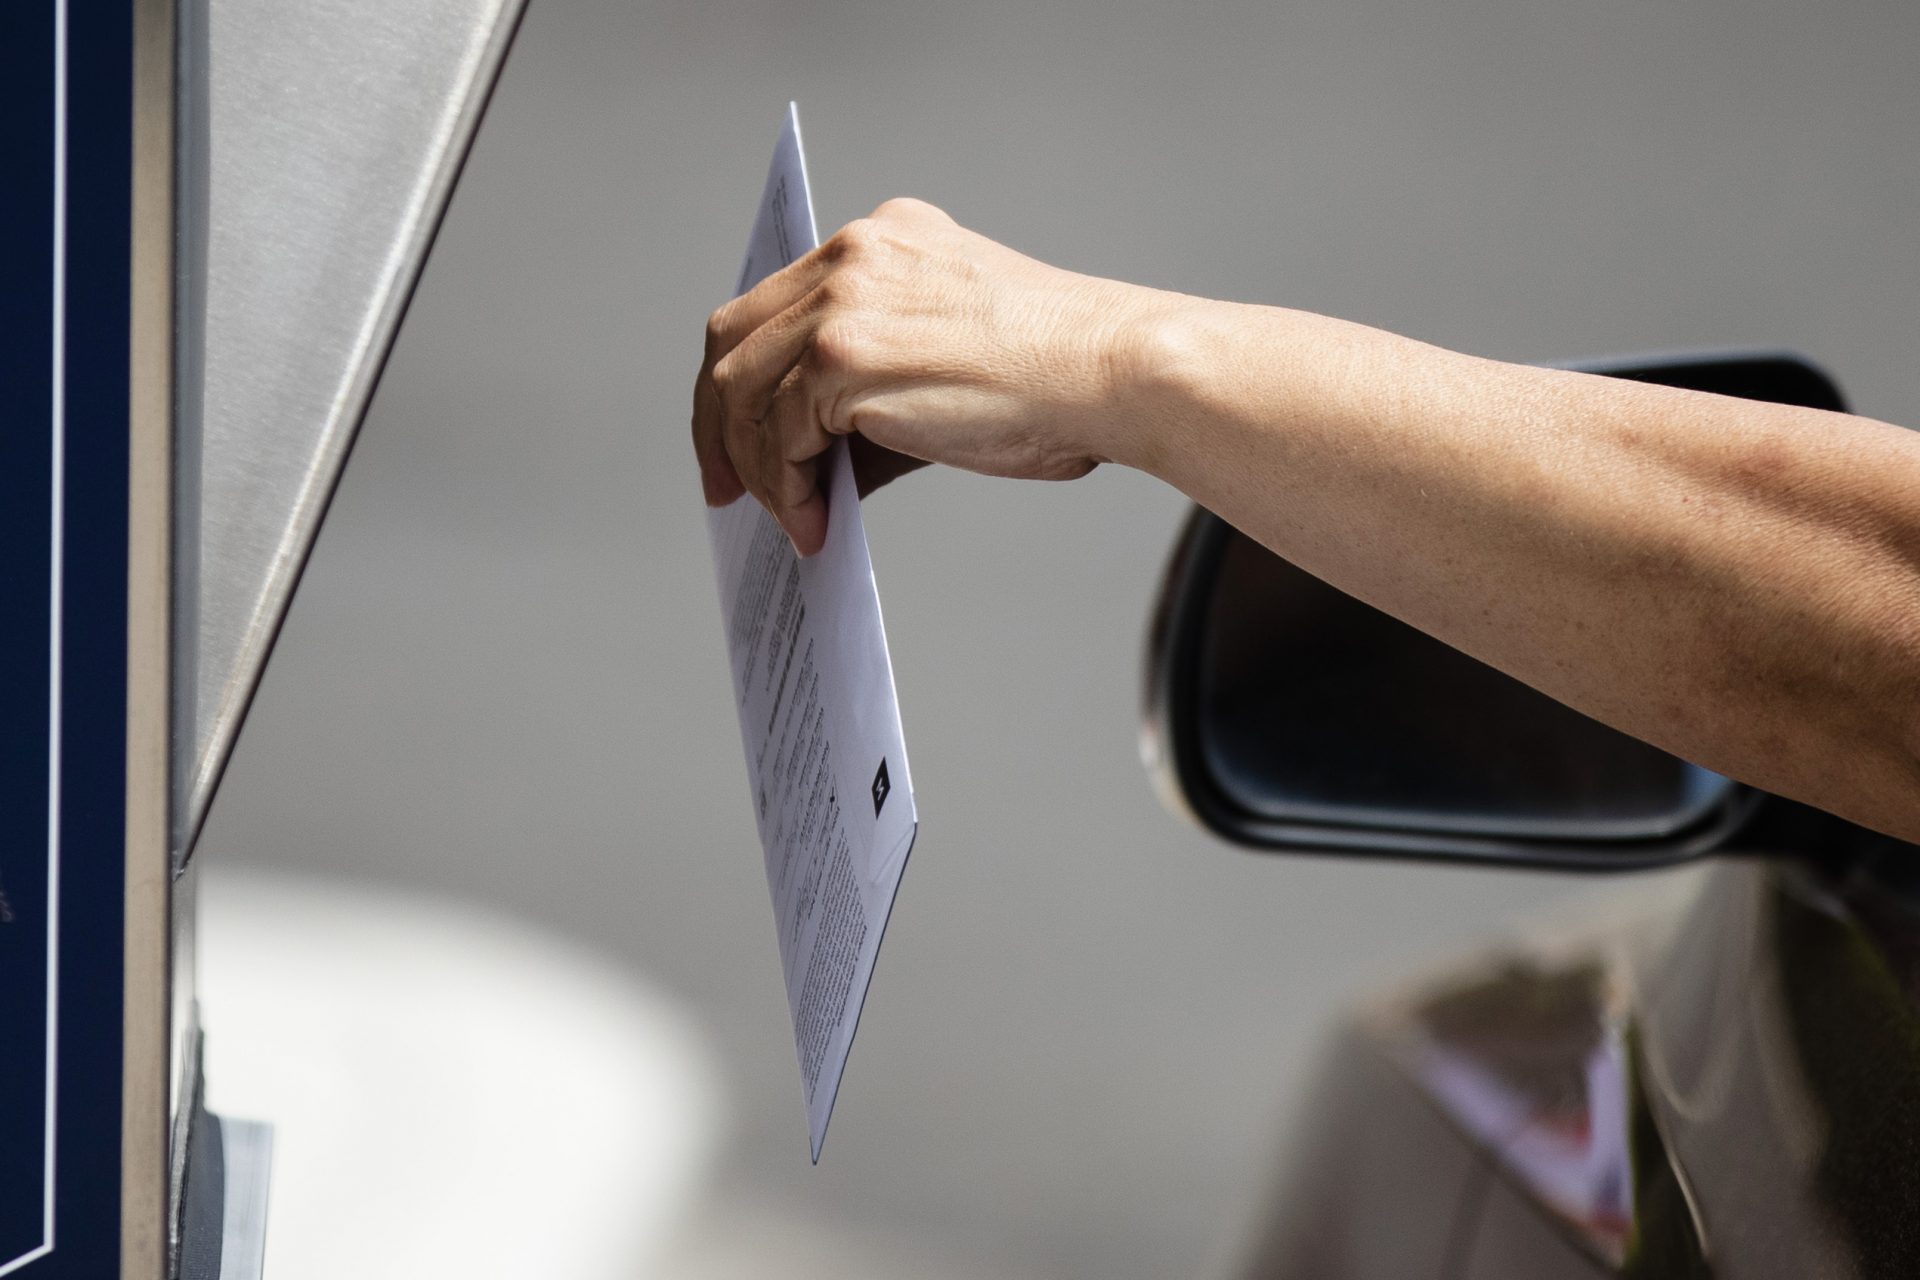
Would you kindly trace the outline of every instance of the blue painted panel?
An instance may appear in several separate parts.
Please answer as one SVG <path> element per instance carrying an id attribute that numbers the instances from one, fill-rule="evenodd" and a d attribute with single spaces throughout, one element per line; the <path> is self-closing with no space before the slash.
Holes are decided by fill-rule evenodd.
<path id="1" fill-rule="evenodd" d="M 37 1280 L 99 1280 L 118 1271 L 122 962 L 131 112 L 131 6 L 71 0 L 17 0 L 0 6 L 0 446 L 0 841 L 0 1271 Z"/>

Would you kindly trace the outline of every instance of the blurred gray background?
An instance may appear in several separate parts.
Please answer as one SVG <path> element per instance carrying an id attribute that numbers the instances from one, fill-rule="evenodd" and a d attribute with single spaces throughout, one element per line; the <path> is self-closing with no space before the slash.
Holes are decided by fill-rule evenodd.
<path id="1" fill-rule="evenodd" d="M 1223 1274 L 1257 1217 L 1325 1028 L 1345 1003 L 1582 885 L 1540 876 L 1248 856 L 1215 845 L 1159 810 L 1136 760 L 1137 689 L 1146 608 L 1184 501 L 1141 477 L 1109 470 L 1064 487 L 921 474 L 866 507 L 923 821 L 821 1167 L 809 1168 L 796 1068 L 728 689 L 686 416 L 704 318 L 732 282 L 784 102 L 800 101 L 823 232 L 899 193 L 927 197 L 980 231 L 1059 264 L 1180 290 L 1322 310 L 1485 355 L 1527 359 L 1750 343 L 1796 347 L 1829 364 L 1867 414 L 1920 422 L 1919 7 L 1909 4 L 1356 0 L 1178 5 L 1122 0 L 900 6 L 867 0 L 534 0 L 207 829 L 206 859 L 367 877 L 498 906 L 598 950 L 684 1001 L 716 1046 L 729 1120 L 724 1153 L 686 1251 L 689 1274 L 762 1274 L 754 1250 L 800 1274 L 875 1274 L 1115 1277 Z"/>

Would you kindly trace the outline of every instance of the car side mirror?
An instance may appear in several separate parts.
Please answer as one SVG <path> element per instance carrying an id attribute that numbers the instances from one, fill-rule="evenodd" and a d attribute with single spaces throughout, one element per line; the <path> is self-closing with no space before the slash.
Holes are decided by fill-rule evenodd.
<path id="1" fill-rule="evenodd" d="M 1143 756 L 1167 803 L 1231 842 L 1252 847 L 1598 869 L 1647 867 L 1696 856 L 1753 833 L 1757 820 L 1793 807 L 1614 730 L 1306 574 L 1203 509 L 1194 509 L 1171 556 L 1150 633 Z M 1795 355 L 1760 353 L 1604 362 L 1572 366 L 1606 376 L 1844 412 L 1842 393 L 1826 373 Z"/>

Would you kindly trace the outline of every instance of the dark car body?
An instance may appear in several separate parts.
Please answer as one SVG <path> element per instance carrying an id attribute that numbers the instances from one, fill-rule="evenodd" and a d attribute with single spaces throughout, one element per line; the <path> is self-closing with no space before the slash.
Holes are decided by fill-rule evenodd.
<path id="1" fill-rule="evenodd" d="M 1914 1001 L 1920 916 L 1872 872 L 1840 872 L 1784 861 L 1732 860 L 1625 904 L 1539 929 L 1362 1013 L 1336 1042 L 1306 1113 L 1307 1138 L 1273 1199 L 1272 1227 L 1247 1272 L 1262 1277 L 1881 1277 L 1920 1275 L 1920 1019 Z"/>
<path id="2" fill-rule="evenodd" d="M 1569 914 L 1538 921 L 1356 1013 L 1329 1051 L 1247 1272 L 1256 1277 L 1489 1279 L 1495 1277 L 1920 1277 L 1920 850 L 1698 769 L 1594 722 L 1295 570 L 1203 511 L 1196 511 L 1175 552 L 1151 636 L 1145 745 L 1149 767 L 1172 804 L 1224 839 L 1255 848 L 1601 870 L 1647 869 L 1715 855 L 1697 866 L 1611 882 Z M 1758 354 L 1605 363 L 1591 371 L 1818 408 L 1844 408 L 1832 379 L 1799 357 Z"/>

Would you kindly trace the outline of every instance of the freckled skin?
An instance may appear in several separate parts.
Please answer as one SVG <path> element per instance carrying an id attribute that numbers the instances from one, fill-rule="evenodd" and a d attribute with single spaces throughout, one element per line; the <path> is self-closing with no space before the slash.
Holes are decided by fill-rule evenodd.
<path id="1" fill-rule="evenodd" d="M 695 395 L 693 438 L 709 503 L 753 493 L 807 553 L 825 536 L 819 462 L 833 437 L 848 436 L 862 493 L 931 461 L 1008 478 L 1072 479 L 1107 461 L 1137 468 L 1170 483 L 1302 568 L 1604 721 L 1706 766 L 1909 840 L 1920 840 L 1920 436 L 1873 420 L 1475 359 L 1360 326 L 1290 310 L 1210 301 L 1059 271 L 962 228 L 930 205 L 894 200 L 713 315 Z"/>

